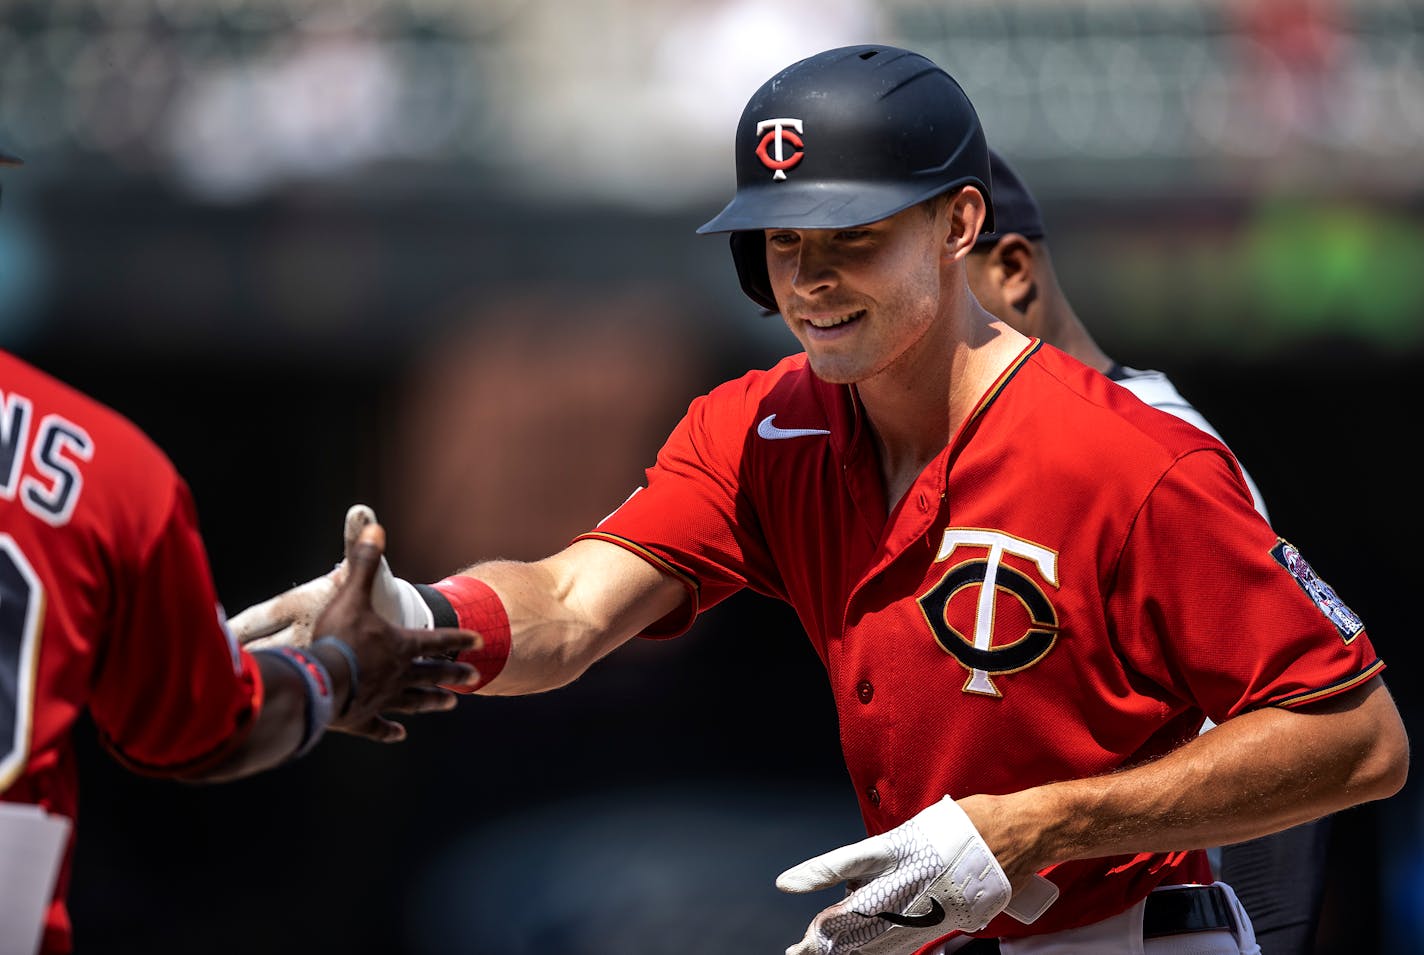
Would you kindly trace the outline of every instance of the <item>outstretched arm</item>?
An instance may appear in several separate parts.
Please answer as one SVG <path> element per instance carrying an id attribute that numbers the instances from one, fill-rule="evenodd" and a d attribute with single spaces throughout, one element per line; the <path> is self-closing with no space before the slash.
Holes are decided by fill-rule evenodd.
<path id="1" fill-rule="evenodd" d="M 1038 869 L 1066 860 L 1207 847 L 1257 837 L 1397 792 L 1405 783 L 1409 760 L 1408 740 L 1400 716 L 1382 680 L 1378 676 L 1360 688 L 1300 709 L 1264 708 L 1235 717 L 1158 760 L 1105 776 L 1050 784 L 1002 796 L 976 795 L 958 800 L 1016 886 Z"/>
<path id="2" fill-rule="evenodd" d="M 533 562 L 494 561 L 477 564 L 437 585 L 438 593 L 395 576 L 382 558 L 373 572 L 372 603 L 383 617 L 407 628 L 429 627 L 437 620 L 429 602 L 434 602 L 443 622 L 477 632 L 487 639 L 485 650 L 465 657 L 486 672 L 479 692 L 495 695 L 518 695 L 551 689 L 570 683 L 596 661 L 689 599 L 685 586 L 633 553 L 606 541 L 585 539 L 548 558 Z M 313 625 L 316 615 L 349 574 L 347 560 L 332 571 L 242 611 L 228 622 L 236 638 L 247 647 L 308 646 L 318 631 Z M 347 513 L 343 533 L 348 548 L 362 528 L 375 521 L 375 514 L 366 505 L 354 505 Z M 489 587 L 495 600 L 458 599 L 464 577 Z M 468 596 L 479 584 L 462 585 Z M 472 612 L 480 608 L 493 611 L 491 616 Z"/>

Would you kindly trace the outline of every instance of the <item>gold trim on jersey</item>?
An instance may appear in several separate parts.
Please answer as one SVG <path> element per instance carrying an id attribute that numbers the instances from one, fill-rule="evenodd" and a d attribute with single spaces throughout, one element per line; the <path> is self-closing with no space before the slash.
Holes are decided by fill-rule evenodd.
<path id="1" fill-rule="evenodd" d="M 1327 698 L 1357 687 L 1377 675 L 1386 666 L 1382 660 L 1377 660 L 1358 674 L 1321 689 L 1308 691 L 1276 701 L 1273 706 L 1289 708 Z"/>

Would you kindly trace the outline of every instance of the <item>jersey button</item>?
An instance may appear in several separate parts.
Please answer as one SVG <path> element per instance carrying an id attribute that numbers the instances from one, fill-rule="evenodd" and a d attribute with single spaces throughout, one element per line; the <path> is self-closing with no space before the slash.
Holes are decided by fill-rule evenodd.
<path id="1" fill-rule="evenodd" d="M 918 503 L 919 509 L 923 512 L 928 511 L 929 505 L 928 497 L 921 491 L 918 496 Z"/>
<path id="2" fill-rule="evenodd" d="M 877 788 L 872 786 L 867 789 L 867 798 L 872 805 L 878 807 L 881 801 L 881 798 Z"/>
<path id="3" fill-rule="evenodd" d="M 874 686 L 868 681 L 863 681 L 858 684 L 856 691 L 861 704 L 868 704 L 872 700 L 874 693 Z"/>

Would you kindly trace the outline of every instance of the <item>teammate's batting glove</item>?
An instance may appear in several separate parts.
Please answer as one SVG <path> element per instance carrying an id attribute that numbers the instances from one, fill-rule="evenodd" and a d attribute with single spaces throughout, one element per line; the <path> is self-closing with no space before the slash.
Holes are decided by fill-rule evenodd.
<path id="1" fill-rule="evenodd" d="M 785 955 L 906 955 L 957 930 L 972 933 L 982 929 L 1003 910 L 1024 922 L 1034 921 L 1057 896 L 1057 887 L 1036 875 L 1033 889 L 1011 904 L 1012 889 L 1006 875 L 968 817 L 953 799 L 946 796 L 897 828 L 810 859 L 782 873 L 775 883 L 780 890 L 795 893 L 813 892 L 847 882 L 847 897 L 816 915 L 802 941 L 788 948 Z"/>
<path id="2" fill-rule="evenodd" d="M 305 646 L 313 640 L 312 628 L 315 618 L 330 601 L 348 575 L 348 561 L 344 559 L 330 572 L 246 609 L 227 622 L 237 640 L 251 649 L 282 645 Z M 398 626 L 417 629 L 429 629 L 434 625 L 431 611 L 413 584 L 393 575 L 383 555 L 372 586 L 372 606 L 381 617 Z M 363 503 L 349 507 L 344 523 L 343 554 L 350 554 L 363 529 L 376 521 L 373 510 Z"/>

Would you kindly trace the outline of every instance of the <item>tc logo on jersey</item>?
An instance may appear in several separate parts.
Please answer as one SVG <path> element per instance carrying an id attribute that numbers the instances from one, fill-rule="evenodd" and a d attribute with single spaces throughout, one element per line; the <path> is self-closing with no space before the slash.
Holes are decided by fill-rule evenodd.
<path id="1" fill-rule="evenodd" d="M 951 567 L 934 587 L 917 599 L 938 644 L 969 672 L 963 692 L 998 697 L 1002 695 L 990 677 L 1021 671 L 1041 661 L 1058 640 L 1058 620 L 1052 602 L 1035 580 L 1002 560 L 1007 553 L 1031 561 L 1042 579 L 1057 588 L 1056 552 L 1001 532 L 968 528 L 947 528 L 934 562 L 945 562 L 958 552 L 963 558 Z M 1000 595 L 1017 598 L 1022 629 L 1009 634 L 996 634 L 995 622 L 1008 620 L 1013 607 L 1000 607 Z"/>
<path id="2" fill-rule="evenodd" d="M 773 180 L 786 180 L 786 170 L 795 167 L 804 157 L 804 143 L 799 134 L 803 132 L 802 120 L 791 118 L 777 118 L 758 121 L 756 132 L 761 136 L 755 154 L 764 165 L 773 170 Z"/>

